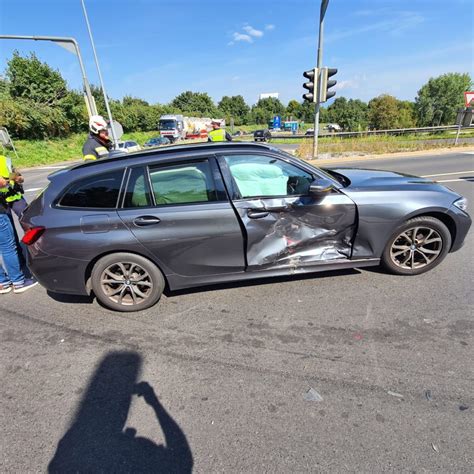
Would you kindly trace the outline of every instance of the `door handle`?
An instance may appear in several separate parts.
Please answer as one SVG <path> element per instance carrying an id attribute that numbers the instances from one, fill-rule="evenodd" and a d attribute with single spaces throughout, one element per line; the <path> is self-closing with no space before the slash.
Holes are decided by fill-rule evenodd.
<path id="1" fill-rule="evenodd" d="M 247 212 L 248 217 L 254 219 L 264 218 L 265 217 L 269 215 L 269 212 L 265 210 L 253 209 L 249 209 Z"/>
<path id="2" fill-rule="evenodd" d="M 161 221 L 158 217 L 152 216 L 141 216 L 134 219 L 133 222 L 136 226 L 146 226 L 155 225 L 161 222 Z"/>

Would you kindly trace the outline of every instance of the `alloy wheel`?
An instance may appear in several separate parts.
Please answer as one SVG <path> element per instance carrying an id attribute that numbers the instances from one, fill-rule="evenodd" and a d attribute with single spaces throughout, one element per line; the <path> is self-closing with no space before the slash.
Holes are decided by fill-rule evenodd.
<path id="1" fill-rule="evenodd" d="M 395 238 L 390 249 L 390 256 L 393 263 L 401 268 L 410 270 L 419 269 L 431 264 L 436 260 L 442 251 L 443 247 L 443 240 L 440 234 L 435 230 L 429 227 L 417 226 L 404 231 Z"/>
<path id="2" fill-rule="evenodd" d="M 118 262 L 112 264 L 105 268 L 101 275 L 100 282 L 104 295 L 113 302 L 120 305 L 129 306 L 137 305 L 148 299 L 153 294 L 153 282 L 151 276 L 143 267 L 138 264 L 129 262 Z"/>

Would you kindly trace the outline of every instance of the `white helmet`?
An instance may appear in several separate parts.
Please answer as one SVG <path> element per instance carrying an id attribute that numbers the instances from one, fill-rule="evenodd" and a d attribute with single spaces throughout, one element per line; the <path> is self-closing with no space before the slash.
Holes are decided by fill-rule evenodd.
<path id="1" fill-rule="evenodd" d="M 97 134 L 101 131 L 103 130 L 107 130 L 107 123 L 103 117 L 99 115 L 92 115 L 89 121 L 89 128 L 92 133 Z"/>

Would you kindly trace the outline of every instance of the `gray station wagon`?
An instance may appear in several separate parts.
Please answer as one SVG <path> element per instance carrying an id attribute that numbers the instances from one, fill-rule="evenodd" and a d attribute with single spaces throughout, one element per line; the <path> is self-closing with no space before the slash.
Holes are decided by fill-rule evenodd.
<path id="1" fill-rule="evenodd" d="M 178 146 L 140 152 L 82 164 L 50 175 L 48 187 L 31 203 L 22 218 L 32 271 L 42 285 L 52 292 L 71 294 L 94 294 L 101 303 L 115 311 L 137 311 L 157 303 L 166 286 L 170 290 L 234 281 L 383 264 L 389 272 L 406 275 L 417 275 L 438 265 L 448 253 L 460 249 L 471 224 L 463 197 L 431 180 L 392 172 L 344 168 L 322 170 L 270 146 L 250 143 L 217 143 Z"/>

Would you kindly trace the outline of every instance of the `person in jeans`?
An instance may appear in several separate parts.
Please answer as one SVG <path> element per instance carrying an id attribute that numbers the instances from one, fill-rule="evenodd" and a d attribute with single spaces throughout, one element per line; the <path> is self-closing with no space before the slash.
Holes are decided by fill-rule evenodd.
<path id="1" fill-rule="evenodd" d="M 21 270 L 14 229 L 8 211 L 8 205 L 4 200 L 0 199 L 0 252 L 3 262 L 3 267 L 0 265 L 0 294 L 5 294 L 13 291 L 15 293 L 22 293 L 38 284 L 34 279 L 25 278 L 24 274 Z M 8 183 L 4 178 L 0 177 L 0 188 L 8 185 Z"/>

